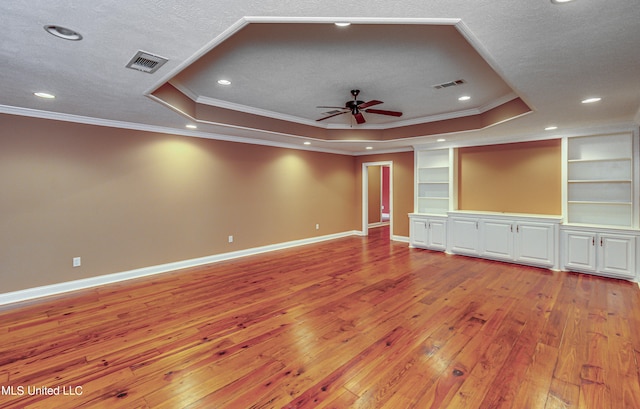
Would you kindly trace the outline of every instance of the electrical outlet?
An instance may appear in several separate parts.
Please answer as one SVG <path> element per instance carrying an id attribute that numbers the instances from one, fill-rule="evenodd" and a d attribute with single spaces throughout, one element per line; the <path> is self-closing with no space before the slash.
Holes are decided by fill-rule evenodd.
<path id="1" fill-rule="evenodd" d="M 315 230 L 319 230 L 320 226 L 319 224 L 316 224 L 315 228 L 317 229 Z"/>
<path id="2" fill-rule="evenodd" d="M 229 243 L 233 243 L 234 240 L 233 235 L 229 235 L 228 237 L 228 241 Z"/>
<path id="3" fill-rule="evenodd" d="M 72 263 L 73 267 L 77 267 L 81 266 L 81 257 L 74 257 L 72 261 Z"/>

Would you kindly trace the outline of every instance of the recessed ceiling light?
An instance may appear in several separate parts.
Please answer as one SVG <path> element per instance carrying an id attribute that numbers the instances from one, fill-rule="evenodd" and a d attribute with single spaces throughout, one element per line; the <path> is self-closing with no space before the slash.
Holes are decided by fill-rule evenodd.
<path id="1" fill-rule="evenodd" d="M 231 81 L 225 79 L 221 79 L 217 81 L 218 84 L 223 85 L 230 85 L 231 83 Z"/>
<path id="2" fill-rule="evenodd" d="M 556 4 L 560 4 L 567 3 L 572 1 L 574 0 L 551 0 L 551 3 Z"/>
<path id="3" fill-rule="evenodd" d="M 457 99 L 460 101 L 466 101 L 471 99 L 471 97 L 469 96 L 462 96 Z"/>
<path id="4" fill-rule="evenodd" d="M 443 138 L 439 138 L 438 140 L 437 138 L 437 142 L 443 142 L 447 140 Z"/>
<path id="5" fill-rule="evenodd" d="M 352 24 L 349 22 L 337 22 L 333 24 L 337 25 L 335 26 L 344 27 L 349 26 Z"/>
<path id="6" fill-rule="evenodd" d="M 374 148 L 370 146 L 368 146 L 364 149 L 368 150 L 372 150 Z"/>
<path id="7" fill-rule="evenodd" d="M 197 126 L 193 124 L 188 124 L 184 126 L 187 128 L 192 129 L 197 129 Z"/>
<path id="8" fill-rule="evenodd" d="M 543 129 L 546 131 L 549 131 L 558 129 L 558 127 L 556 126 L 549 126 Z"/>
<path id="9" fill-rule="evenodd" d="M 588 98 L 581 101 L 584 104 L 592 103 L 601 101 L 602 98 L 598 97 L 591 97 L 593 98 Z"/>
<path id="10" fill-rule="evenodd" d="M 59 38 L 66 39 L 64 40 L 78 41 L 82 39 L 82 35 L 75 31 L 67 28 L 55 25 L 45 25 L 44 28 L 47 32 Z"/>
<path id="11" fill-rule="evenodd" d="M 311 145 L 311 142 L 307 141 L 303 143 L 305 144 L 303 145 Z"/>
<path id="12" fill-rule="evenodd" d="M 51 94 L 44 92 L 34 92 L 34 95 L 41 98 L 49 99 L 53 99 L 56 97 L 52 94 Z"/>

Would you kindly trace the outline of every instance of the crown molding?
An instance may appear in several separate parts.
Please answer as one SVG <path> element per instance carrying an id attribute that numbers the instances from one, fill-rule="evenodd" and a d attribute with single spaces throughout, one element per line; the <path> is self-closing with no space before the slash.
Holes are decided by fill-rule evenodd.
<path id="1" fill-rule="evenodd" d="M 181 129 L 137 123 L 104 119 L 77 115 L 10 106 L 4 105 L 0 105 L 0 113 L 21 116 L 75 123 L 81 124 L 142 131 L 182 136 L 250 144 L 282 148 L 353 156 L 353 152 L 343 150 L 329 149 L 300 144 L 278 142 L 252 138 L 227 135 L 216 133 L 209 133 L 195 130 Z M 309 140 L 309 138 L 297 137 L 301 140 Z"/>
<path id="2" fill-rule="evenodd" d="M 235 103 L 208 97 L 197 96 L 195 102 L 211 106 L 238 111 L 250 114 L 262 116 L 301 124 L 311 126 L 322 128 L 326 128 L 315 121 L 310 120 L 292 115 L 284 114 L 268 110 Z M 174 85 L 174 87 L 182 91 L 181 87 Z"/>
<path id="3" fill-rule="evenodd" d="M 407 147 L 391 149 L 369 150 L 357 152 L 352 153 L 353 156 L 365 156 L 383 154 L 389 154 L 407 152 L 412 152 L 413 148 L 409 146 Z"/>
<path id="4" fill-rule="evenodd" d="M 556 130 L 553 132 L 542 131 L 537 133 L 528 133 L 512 134 L 507 137 L 482 137 L 470 139 L 456 140 L 441 142 L 435 142 L 419 143 L 412 145 L 414 150 L 425 149 L 432 149 L 455 148 L 494 145 L 510 143 L 527 142 L 556 139 L 560 139 L 564 137 L 574 137 L 611 134 L 623 132 L 638 132 L 638 126 L 632 122 L 623 122 L 619 123 L 598 126 L 569 128 Z"/>
<path id="5" fill-rule="evenodd" d="M 251 23 L 314 23 L 323 24 L 339 22 L 348 22 L 352 24 L 420 24 L 443 25 L 457 25 L 461 20 L 460 18 L 406 18 L 400 17 L 396 18 L 392 17 L 355 17 L 351 16 L 305 17 L 273 16 L 244 16 L 241 20 Z"/>
<path id="6" fill-rule="evenodd" d="M 322 124 L 308 119 L 286 114 L 279 113 L 265 109 L 257 108 L 213 98 L 200 96 L 195 95 L 192 91 L 180 85 L 171 84 L 177 89 L 191 99 L 198 103 L 255 115 L 263 116 L 310 126 L 332 130 L 346 130 L 351 129 L 349 124 Z M 492 101 L 484 106 L 463 110 L 422 117 L 401 121 L 396 121 L 384 124 L 365 124 L 358 127 L 359 129 L 382 130 L 390 129 L 439 121 L 459 118 L 481 114 L 519 97 L 514 93 L 509 93 Z"/>
<path id="7" fill-rule="evenodd" d="M 292 115 L 284 114 L 277 112 L 204 96 L 199 96 L 190 89 L 180 84 L 172 84 L 171 85 L 197 103 L 241 112 L 256 115 L 327 129 L 334 130 L 345 130 L 350 129 L 350 126 L 345 124 L 321 124 L 316 121 Z M 360 125 L 358 129 L 368 129 L 383 130 L 426 123 L 459 118 L 481 114 L 519 97 L 514 93 L 508 93 L 480 107 L 427 116 L 401 121 L 396 121 L 385 124 L 368 124 Z"/>

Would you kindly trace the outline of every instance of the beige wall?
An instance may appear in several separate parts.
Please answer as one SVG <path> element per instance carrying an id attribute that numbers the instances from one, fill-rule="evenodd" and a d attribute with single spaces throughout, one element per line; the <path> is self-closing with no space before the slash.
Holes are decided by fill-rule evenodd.
<path id="1" fill-rule="evenodd" d="M 413 212 L 414 172 L 414 152 L 379 154 L 354 157 L 120 129 L 0 114 L 0 267 L 1 293 L 305 238 L 362 229 L 362 163 L 367 162 L 393 161 L 393 235 L 408 237 L 409 233 L 408 213 Z M 560 142 L 556 140 L 459 149 L 459 197 L 461 209 L 553 214 L 561 214 Z M 72 257 L 82 256 L 82 267 L 71 268 Z M 370 169 L 379 180 L 380 170 Z M 234 235 L 234 243 L 228 243 L 228 235 Z"/>
<path id="2" fill-rule="evenodd" d="M 0 269 L 1 293 L 172 262 L 316 236 L 360 229 L 359 188 L 355 157 L 218 141 L 6 115 L 0 115 Z M 82 256 L 82 267 L 72 268 L 72 257 Z M 234 235 L 235 243 L 228 243 L 228 235 Z"/>
<path id="3" fill-rule="evenodd" d="M 561 187 L 561 143 L 559 139 L 552 140 L 463 148 L 458 149 L 458 205 L 460 210 L 473 210 L 539 214 L 558 215 L 562 214 Z"/>
<path id="4" fill-rule="evenodd" d="M 408 213 L 413 212 L 414 172 L 414 152 L 379 154 L 355 157 L 194 138 L 7 115 L 0 115 L 0 265 L 1 293 L 305 238 L 362 229 L 362 163 L 367 162 L 393 161 L 393 235 L 408 237 L 409 233 Z M 561 214 L 560 142 L 556 140 L 459 149 L 459 197 L 461 209 L 553 214 Z M 71 268 L 72 257 L 82 256 L 82 267 Z M 228 243 L 228 235 L 234 235 L 234 243 Z M 379 166 L 373 170 L 379 179 Z"/>
<path id="5" fill-rule="evenodd" d="M 383 154 L 375 154 L 356 157 L 356 168 L 358 171 L 357 182 L 357 188 L 358 192 L 357 199 L 359 216 L 362 220 L 362 164 L 366 162 L 373 162 L 392 161 L 393 210 L 393 234 L 397 236 L 409 237 L 409 225 L 408 214 L 413 212 L 414 204 L 414 152 L 407 152 Z"/>

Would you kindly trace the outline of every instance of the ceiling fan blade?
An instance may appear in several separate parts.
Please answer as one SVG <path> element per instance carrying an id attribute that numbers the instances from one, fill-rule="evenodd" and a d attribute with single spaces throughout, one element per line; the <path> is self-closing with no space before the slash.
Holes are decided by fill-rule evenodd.
<path id="1" fill-rule="evenodd" d="M 366 122 L 364 116 L 363 117 L 362 113 L 359 112 L 353 115 L 355 118 L 357 123 L 360 124 L 361 124 Z"/>
<path id="2" fill-rule="evenodd" d="M 373 109 L 368 109 L 364 112 L 371 113 L 385 115 L 393 116 L 398 117 L 402 116 L 402 112 L 394 111 L 383 110 Z"/>
<path id="3" fill-rule="evenodd" d="M 318 106 L 315 108 L 324 108 L 341 109 L 349 109 L 342 106 Z"/>
<path id="4" fill-rule="evenodd" d="M 330 115 L 316 120 L 316 121 L 320 121 L 334 117 L 340 115 L 347 113 L 349 111 L 343 111 L 345 112 L 341 112 Z"/>
<path id="5" fill-rule="evenodd" d="M 358 105 L 359 110 L 360 109 L 363 109 L 368 107 L 376 105 L 381 104 L 384 102 L 382 101 L 377 100 L 374 100 L 366 102 Z"/>

